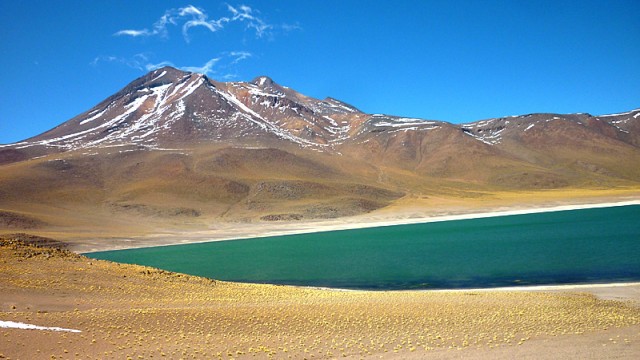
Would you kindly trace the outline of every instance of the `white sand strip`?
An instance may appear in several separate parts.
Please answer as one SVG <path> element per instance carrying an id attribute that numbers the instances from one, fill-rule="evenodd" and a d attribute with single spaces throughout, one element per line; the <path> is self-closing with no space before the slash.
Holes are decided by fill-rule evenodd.
<path id="1" fill-rule="evenodd" d="M 583 290 L 588 292 L 595 289 L 604 288 L 613 288 L 636 287 L 640 286 L 640 282 L 630 282 L 626 283 L 605 283 L 583 284 L 572 284 L 550 285 L 533 285 L 511 286 L 491 288 L 454 289 L 414 290 L 408 290 L 411 291 L 449 292 L 486 292 L 535 291 L 573 290 Z"/>
<path id="2" fill-rule="evenodd" d="M 300 229 L 281 231 L 269 231 L 262 233 L 257 233 L 245 236 L 203 240 L 197 241 L 179 242 L 174 245 L 197 243 L 205 243 L 219 241 L 260 238 L 266 237 L 324 232 L 343 230 L 347 230 L 417 224 L 448 221 L 476 219 L 505 216 L 576 210 L 625 206 L 636 205 L 640 205 L 640 200 L 632 200 L 631 201 L 585 204 L 569 205 L 511 210 L 461 214 L 451 215 L 438 215 L 430 217 L 425 217 L 376 221 L 351 222 L 351 219 L 339 219 L 337 224 L 309 223 L 300 223 Z M 139 247 L 155 247 L 152 245 Z"/>
<path id="3" fill-rule="evenodd" d="M 48 327 L 40 326 L 29 324 L 19 322 L 7 321 L 0 321 L 0 328 L 13 328 L 18 329 L 35 330 L 58 331 L 69 332 L 80 333 L 80 330 L 73 329 L 69 329 L 57 327 Z"/>
<path id="4" fill-rule="evenodd" d="M 440 289 L 416 289 L 394 290 L 364 290 L 322 287 L 318 287 L 294 286 L 294 287 L 327 291 L 346 292 L 414 292 L 437 293 L 481 293 L 504 292 L 553 292 L 590 293 L 601 299 L 608 300 L 630 300 L 640 302 L 640 282 L 629 282 L 627 283 L 606 283 L 584 284 L 535 285 L 510 286 L 491 288 Z"/>
<path id="5" fill-rule="evenodd" d="M 463 214 L 447 215 L 439 215 L 423 217 L 374 220 L 353 218 L 345 218 L 327 221 L 315 221 L 290 224 L 284 224 L 290 228 L 286 230 L 258 226 L 249 228 L 245 231 L 240 231 L 237 235 L 217 237 L 215 230 L 186 233 L 182 236 L 178 234 L 172 234 L 169 239 L 165 237 L 162 241 L 152 240 L 146 243 L 129 244 L 125 246 L 115 246 L 104 245 L 94 249 L 80 252 L 82 254 L 88 254 L 95 252 L 170 246 L 175 245 L 194 244 L 245 239 L 253 239 L 279 236 L 294 235 L 323 232 L 404 225 L 460 220 L 465 220 L 514 215 L 519 215 L 562 211 L 640 205 L 640 200 L 631 200 L 615 202 L 577 204 L 543 207 L 526 207 L 521 209 L 503 210 L 484 212 L 472 212 Z M 290 229 L 292 225 L 296 229 Z"/>
<path id="6" fill-rule="evenodd" d="M 640 200 L 632 200 L 628 201 L 601 203 L 566 205 L 547 207 L 515 209 L 516 210 L 493 211 L 489 212 L 448 215 L 439 215 L 428 217 L 409 218 L 375 221 L 352 222 L 353 220 L 348 218 L 336 220 L 339 222 L 334 224 L 326 223 L 299 223 L 300 229 L 281 231 L 270 231 L 243 236 L 176 243 L 176 245 L 188 243 L 206 243 L 210 242 L 269 237 L 275 236 L 292 235 L 343 230 L 347 230 L 417 224 L 448 221 L 476 219 L 505 216 L 576 210 L 614 207 L 636 205 L 640 205 Z M 154 247 L 152 245 L 139 247 Z"/>
<path id="7" fill-rule="evenodd" d="M 514 210 L 497 211 L 480 213 L 474 213 L 436 216 L 410 219 L 400 219 L 387 221 L 363 223 L 345 224 L 343 228 L 338 225 L 329 230 L 322 229 L 321 231 L 325 231 L 364 228 L 415 224 L 436 222 L 460 220 L 465 220 L 505 216 L 553 212 L 575 210 L 613 207 L 635 205 L 640 205 L 640 200 L 633 200 L 631 201 L 602 203 L 571 205 L 565 205 L 549 207 L 529 208 Z"/>

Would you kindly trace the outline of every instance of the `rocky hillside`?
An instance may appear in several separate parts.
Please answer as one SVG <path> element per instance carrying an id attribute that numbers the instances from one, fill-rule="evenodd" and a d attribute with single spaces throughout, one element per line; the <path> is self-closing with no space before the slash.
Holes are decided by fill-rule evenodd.
<path id="1" fill-rule="evenodd" d="M 638 187 L 640 183 L 640 109 L 618 114 L 595 116 L 587 114 L 534 114 L 485 120 L 464 124 L 364 113 L 353 106 L 332 98 L 321 100 L 306 96 L 263 76 L 249 82 L 217 82 L 205 76 L 166 67 L 147 73 L 89 110 L 47 132 L 18 143 L 0 146 L 0 223 L 12 228 L 63 225 L 88 214 L 88 223 L 109 217 L 128 219 L 172 219 L 180 224 L 196 221 L 290 221 L 339 217 L 371 212 L 408 197 L 467 197 L 499 191 L 532 191 L 563 188 L 595 188 Z"/>

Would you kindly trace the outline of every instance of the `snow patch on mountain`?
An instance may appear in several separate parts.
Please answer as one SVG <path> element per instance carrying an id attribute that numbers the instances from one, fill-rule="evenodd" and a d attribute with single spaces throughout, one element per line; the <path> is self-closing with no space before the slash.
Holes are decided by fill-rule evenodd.
<path id="1" fill-rule="evenodd" d="M 502 134 L 506 128 L 505 120 L 503 119 L 492 119 L 466 124 L 462 124 L 461 128 L 465 134 L 472 137 L 477 140 L 489 145 L 496 145 L 502 143 Z"/>
<path id="2" fill-rule="evenodd" d="M 218 89 L 213 89 L 231 104 L 237 107 L 243 111 L 240 115 L 253 122 L 264 130 L 270 132 L 283 139 L 289 140 L 303 146 L 317 146 L 321 145 L 296 136 L 278 127 L 248 107 L 230 92 L 219 91 Z"/>
<path id="3" fill-rule="evenodd" d="M 110 108 L 110 106 L 108 106 L 103 110 L 99 112 L 95 115 L 91 116 L 91 117 L 84 120 L 79 123 L 81 125 L 83 125 L 94 120 L 103 116 L 105 112 L 107 112 Z M 95 111 L 91 112 L 93 113 L 97 112 Z"/>
<path id="4" fill-rule="evenodd" d="M 72 149 L 135 145 L 146 148 L 160 148 L 176 136 L 178 140 L 226 141 L 246 138 L 257 138 L 266 135 L 272 140 L 276 138 L 319 151 L 338 151 L 340 145 L 352 140 L 356 143 L 372 135 L 382 138 L 387 134 L 428 131 L 450 125 L 442 122 L 380 114 L 369 115 L 348 104 L 332 98 L 321 100 L 306 96 L 275 83 L 268 77 L 259 77 L 251 82 L 216 82 L 201 74 L 181 72 L 175 69 L 162 68 L 138 79 L 104 103 L 34 140 L 1 146 L 19 148 L 42 146 Z M 534 114 L 485 120 L 458 126 L 463 133 L 489 145 L 501 145 L 505 136 L 524 133 L 553 121 L 566 121 L 591 127 L 594 121 L 602 121 L 615 127 L 618 131 L 628 133 L 640 113 L 639 109 L 624 113 L 596 116 L 576 114 L 572 115 Z"/>
<path id="5" fill-rule="evenodd" d="M 167 72 L 166 70 L 163 70 L 160 74 L 153 78 L 151 81 L 152 82 L 158 79 L 163 77 Z"/>
<path id="6" fill-rule="evenodd" d="M 397 117 L 380 114 L 373 114 L 370 121 L 373 126 L 378 127 L 393 127 L 397 128 L 402 127 L 402 128 L 409 127 L 424 127 L 426 126 L 431 127 L 437 124 L 437 122 L 414 118 L 407 118 Z"/>
<path id="7" fill-rule="evenodd" d="M 604 117 L 611 117 L 620 116 L 629 115 L 635 112 L 638 112 L 632 117 L 637 118 L 639 115 L 640 117 L 640 107 L 639 109 L 635 109 L 630 111 L 619 113 L 610 114 L 600 115 L 596 116 L 601 118 Z"/>

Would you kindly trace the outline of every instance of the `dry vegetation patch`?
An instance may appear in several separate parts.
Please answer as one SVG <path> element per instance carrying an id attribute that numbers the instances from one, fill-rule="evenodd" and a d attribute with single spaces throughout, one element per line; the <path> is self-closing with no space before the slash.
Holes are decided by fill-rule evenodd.
<path id="1" fill-rule="evenodd" d="M 379 356 L 420 357 L 452 349 L 483 350 L 518 346 L 537 339 L 572 336 L 579 337 L 616 328 L 633 326 L 637 333 L 640 314 L 635 304 L 600 300 L 588 294 L 558 294 L 519 292 L 388 292 L 340 291 L 279 286 L 230 283 L 173 273 L 147 267 L 118 264 L 90 259 L 60 249 L 44 250 L 16 239 L 2 241 L 0 248 L 0 291 L 3 295 L 0 304 L 0 320 L 76 329 L 83 331 L 76 333 L 12 329 L 0 329 L 0 351 L 6 358 L 224 358 L 265 357 L 282 358 L 322 358 Z M 620 339 L 620 346 L 639 346 L 631 340 Z"/>

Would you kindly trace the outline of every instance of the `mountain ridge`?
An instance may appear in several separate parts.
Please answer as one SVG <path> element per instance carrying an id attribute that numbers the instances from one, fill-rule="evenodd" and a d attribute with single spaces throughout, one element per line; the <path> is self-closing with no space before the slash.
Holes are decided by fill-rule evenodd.
<path id="1" fill-rule="evenodd" d="M 330 143 L 340 142 L 354 135 L 351 131 L 352 125 L 359 126 L 366 124 L 381 127 L 395 127 L 403 131 L 414 130 L 425 125 L 432 127 L 447 124 L 458 128 L 465 133 L 489 145 L 494 145 L 500 141 L 501 132 L 510 121 L 523 122 L 524 132 L 529 131 L 536 123 L 522 121 L 530 117 L 558 120 L 569 120 L 583 124 L 590 119 L 609 119 L 610 135 L 637 146 L 639 142 L 636 136 L 630 136 L 629 130 L 625 127 L 631 118 L 619 119 L 627 115 L 637 119 L 640 113 L 640 108 L 623 113 L 595 116 L 587 114 L 546 114 L 542 113 L 486 119 L 463 124 L 379 114 L 365 114 L 355 107 L 330 97 L 320 100 L 305 96 L 285 86 L 281 86 L 266 76 L 259 76 L 249 82 L 217 82 L 201 74 L 182 71 L 171 67 L 162 67 L 136 79 L 89 110 L 50 130 L 20 142 L 0 146 L 7 147 L 42 145 L 67 149 L 78 147 L 89 148 L 103 143 L 125 143 L 152 146 L 151 138 L 160 142 L 168 140 L 166 134 L 158 134 L 172 125 L 170 121 L 157 125 L 163 120 L 179 121 L 181 117 L 190 116 L 192 124 L 180 124 L 183 129 L 181 134 L 172 133 L 174 139 L 181 135 L 189 140 L 198 138 L 197 122 L 219 122 L 224 118 L 235 118 L 236 126 L 245 127 L 245 134 L 241 130 L 239 135 L 255 134 L 255 129 L 248 131 L 252 127 L 258 127 L 271 135 L 303 145 L 323 147 Z M 203 102 L 203 88 L 210 90 L 207 108 L 197 106 L 196 101 Z M 210 133 L 208 140 L 220 140 L 224 135 Z M 214 108 L 221 116 L 205 112 Z M 189 101 L 191 109 L 184 109 L 185 100 Z M 122 135 L 118 137 L 104 132 Z M 102 139 L 95 135 L 99 131 Z M 195 101 L 189 98 L 195 94 Z"/>
<path id="2" fill-rule="evenodd" d="M 113 218 L 121 227 L 133 218 L 177 224 L 205 224 L 222 222 L 289 221 L 332 218 L 362 214 L 405 203 L 428 203 L 434 199 L 492 199 L 503 193 L 536 192 L 564 189 L 639 189 L 640 185 L 640 109 L 609 115 L 539 113 L 482 120 L 463 124 L 363 112 L 353 106 L 330 97 L 321 100 L 309 97 L 261 75 L 249 82 L 217 82 L 204 75 L 164 67 L 138 78 L 95 106 L 48 131 L 16 144 L 0 145 L 0 210 L 14 218 L 33 218 L 33 223 L 53 226 L 78 221 L 91 228 L 97 219 Z"/>

